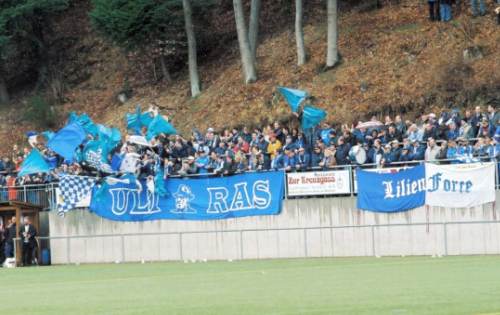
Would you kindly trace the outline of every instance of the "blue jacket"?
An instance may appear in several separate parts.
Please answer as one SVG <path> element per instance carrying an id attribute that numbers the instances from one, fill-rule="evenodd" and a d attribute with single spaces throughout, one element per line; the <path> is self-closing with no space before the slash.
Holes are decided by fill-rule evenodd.
<path id="1" fill-rule="evenodd" d="M 342 144 L 343 145 L 338 146 L 335 155 L 335 157 L 338 165 L 343 165 L 350 164 L 350 160 L 348 158 L 349 153 L 350 149 L 350 145 L 346 143 Z"/>
<path id="2" fill-rule="evenodd" d="M 311 163 L 310 155 L 307 153 L 303 153 L 305 154 L 298 154 L 295 156 L 297 160 L 297 165 L 299 165 L 303 168 L 307 168 L 310 167 L 310 161 Z"/>

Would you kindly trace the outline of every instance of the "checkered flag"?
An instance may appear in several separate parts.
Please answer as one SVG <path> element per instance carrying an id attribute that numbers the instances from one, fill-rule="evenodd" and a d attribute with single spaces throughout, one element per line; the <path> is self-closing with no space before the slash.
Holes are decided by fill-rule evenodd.
<path id="1" fill-rule="evenodd" d="M 92 189 L 96 182 L 95 178 L 84 176 L 78 176 L 68 175 L 62 177 L 59 184 L 57 199 L 57 207 L 59 215 L 64 216 L 64 214 L 70 210 L 80 207 L 88 207 L 90 204 L 90 200 Z"/>

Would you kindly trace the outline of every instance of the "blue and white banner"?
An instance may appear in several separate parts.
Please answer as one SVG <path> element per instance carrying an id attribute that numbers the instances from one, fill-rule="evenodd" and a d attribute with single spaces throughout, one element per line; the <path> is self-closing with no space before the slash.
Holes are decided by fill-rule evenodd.
<path id="1" fill-rule="evenodd" d="M 248 216 L 273 215 L 280 213 L 284 194 L 284 172 L 249 173 L 226 177 L 187 179 L 168 179 L 164 182 L 168 193 L 161 197 L 152 181 L 120 181 L 108 182 L 102 187 L 94 187 L 90 209 L 99 216 L 116 221 L 141 221 L 165 219 L 188 220 L 206 220 L 223 219 Z"/>
<path id="2" fill-rule="evenodd" d="M 410 210 L 424 205 L 426 192 L 425 168 L 423 164 L 415 167 L 406 169 L 402 169 L 394 173 L 382 173 L 360 170 L 357 171 L 358 190 L 357 203 L 357 208 L 378 212 L 394 212 Z"/>
<path id="3" fill-rule="evenodd" d="M 457 207 L 471 207 L 495 201 L 495 163 L 482 163 L 462 164 L 440 165 L 426 163 L 426 175 L 427 183 L 426 204 L 431 206 L 448 207 L 456 208 Z"/>

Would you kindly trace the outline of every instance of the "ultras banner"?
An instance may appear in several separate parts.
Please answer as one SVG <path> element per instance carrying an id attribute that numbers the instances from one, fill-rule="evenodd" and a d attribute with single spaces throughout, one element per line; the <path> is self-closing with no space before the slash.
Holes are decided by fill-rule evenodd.
<path id="1" fill-rule="evenodd" d="M 111 220 L 122 221 L 141 221 L 165 219 L 188 220 L 210 220 L 249 216 L 272 215 L 280 213 L 284 194 L 284 172 L 279 171 L 275 172 L 249 173 L 225 177 L 186 179 L 167 179 L 165 183 L 167 194 L 159 194 L 153 184 L 143 181 L 116 182 L 94 187 L 90 209 L 98 215 Z"/>

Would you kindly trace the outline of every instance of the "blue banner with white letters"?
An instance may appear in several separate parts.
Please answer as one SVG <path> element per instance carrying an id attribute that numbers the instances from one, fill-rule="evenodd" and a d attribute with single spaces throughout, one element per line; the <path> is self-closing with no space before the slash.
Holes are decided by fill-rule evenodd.
<path id="1" fill-rule="evenodd" d="M 280 214 L 284 193 L 284 173 L 280 171 L 274 172 L 249 173 L 225 177 L 220 177 L 188 179 L 166 179 L 164 183 L 167 193 L 159 193 L 152 179 L 148 181 L 121 181 L 109 182 L 100 187 L 96 185 L 93 192 L 90 210 L 102 217 L 117 221 L 143 221 L 165 219 L 188 220 L 205 220 L 224 219 L 249 216 L 271 215 Z"/>
<path id="2" fill-rule="evenodd" d="M 388 173 L 381 173 L 374 171 L 357 170 L 357 177 L 358 187 L 357 208 L 378 212 L 396 212 L 409 210 L 425 205 L 426 189 L 425 166 L 420 165 L 406 169 L 402 169 L 396 172 Z"/>

